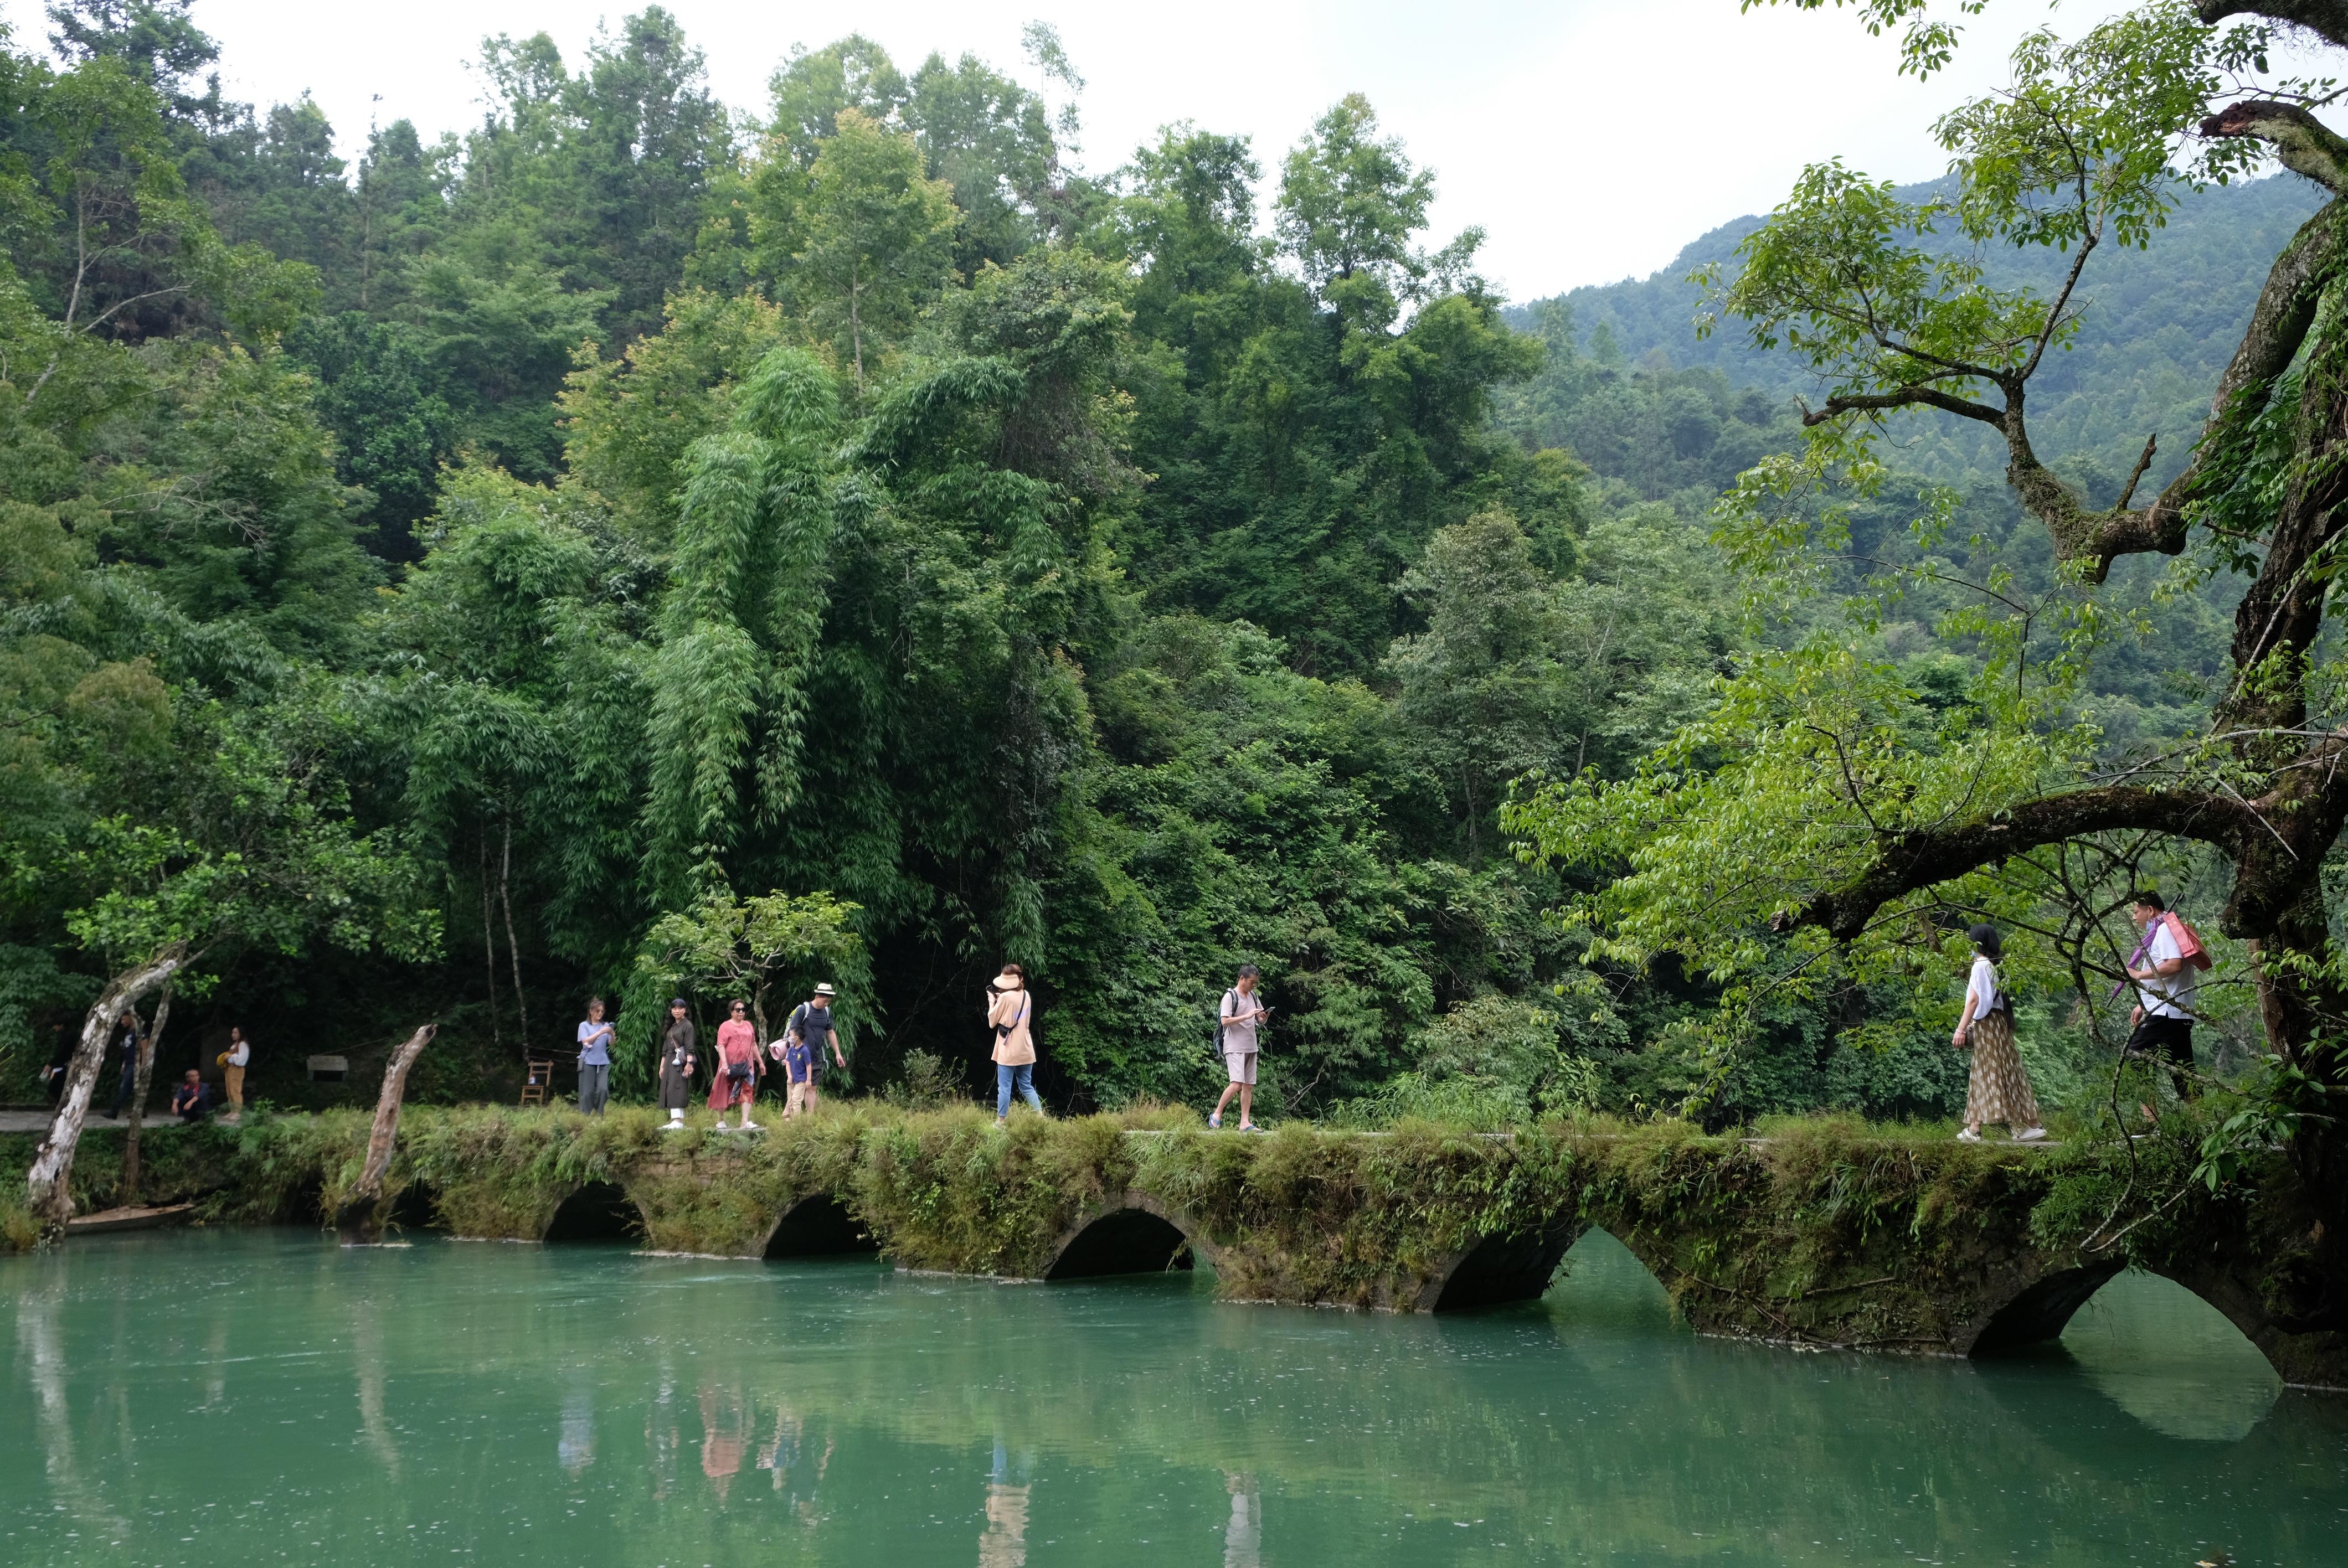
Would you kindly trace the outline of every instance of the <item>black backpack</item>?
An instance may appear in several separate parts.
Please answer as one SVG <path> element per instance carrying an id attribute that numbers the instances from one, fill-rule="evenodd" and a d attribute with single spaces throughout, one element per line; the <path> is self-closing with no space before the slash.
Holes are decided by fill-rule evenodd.
<path id="1" fill-rule="evenodd" d="M 1227 990 L 1223 999 L 1219 1001 L 1212 1038 L 1213 1054 L 1219 1064 L 1224 1057 L 1225 1020 L 1224 1004 L 1232 1000 L 1236 995 L 1235 990 Z"/>

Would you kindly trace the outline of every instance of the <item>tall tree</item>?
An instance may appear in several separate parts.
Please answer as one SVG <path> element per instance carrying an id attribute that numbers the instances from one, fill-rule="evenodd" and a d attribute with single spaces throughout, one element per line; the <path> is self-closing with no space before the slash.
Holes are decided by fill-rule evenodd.
<path id="1" fill-rule="evenodd" d="M 956 212 L 946 181 L 926 178 L 912 136 L 891 130 L 856 109 L 843 109 L 808 171 L 803 247 L 794 258 L 793 293 L 805 302 L 811 322 L 843 352 L 860 391 L 866 383 L 868 353 L 877 367 L 880 354 L 910 331 L 916 311 L 933 299 L 952 273 L 950 245 Z"/>

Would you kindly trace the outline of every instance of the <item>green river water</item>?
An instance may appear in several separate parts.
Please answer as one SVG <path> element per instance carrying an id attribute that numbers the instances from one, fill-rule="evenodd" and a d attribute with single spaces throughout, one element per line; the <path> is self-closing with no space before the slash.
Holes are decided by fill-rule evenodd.
<path id="1" fill-rule="evenodd" d="M 0 1564 L 971 1564 L 1346 1568 L 1390 1563 L 2195 1564 L 2348 1563 L 2348 1398 L 2282 1390 L 2250 1348 L 2203 1306 L 2157 1279 L 2116 1280 L 2044 1354 L 1982 1365 L 1804 1353 L 1697 1338 L 1673 1324 L 1660 1288 L 1611 1237 L 1589 1237 L 1544 1302 L 1461 1317 L 1400 1317 L 1215 1303 L 1205 1276 L 1045 1286 L 897 1275 L 869 1258 L 767 1265 L 641 1256 L 613 1244 L 520 1247 L 418 1237 L 412 1246 L 347 1251 L 304 1231 L 223 1231 L 77 1241 L 56 1256 L 1 1260 Z"/>

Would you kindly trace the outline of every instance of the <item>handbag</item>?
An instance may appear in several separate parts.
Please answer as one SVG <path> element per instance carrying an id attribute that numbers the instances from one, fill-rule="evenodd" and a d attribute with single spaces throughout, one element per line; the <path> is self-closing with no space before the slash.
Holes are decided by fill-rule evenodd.
<path id="1" fill-rule="evenodd" d="M 1000 1024 L 994 1026 L 998 1044 L 1007 1040 L 1010 1034 L 1025 1020 L 1028 1009 L 1028 998 L 1023 989 L 1021 1008 L 1017 1017 L 1010 1024 Z"/>

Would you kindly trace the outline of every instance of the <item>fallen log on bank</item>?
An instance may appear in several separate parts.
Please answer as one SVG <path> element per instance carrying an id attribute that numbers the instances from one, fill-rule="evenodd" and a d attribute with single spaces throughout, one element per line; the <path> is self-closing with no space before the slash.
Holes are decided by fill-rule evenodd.
<path id="1" fill-rule="evenodd" d="M 386 1067 L 360 1177 L 335 1215 L 335 1226 L 345 1245 L 370 1245 L 379 1244 L 387 1216 L 383 1190 L 394 1152 L 406 1081 L 412 1065 L 437 1033 L 437 1023 L 421 1026 L 393 1055 Z"/>

